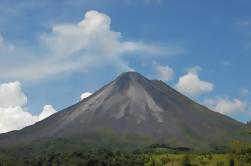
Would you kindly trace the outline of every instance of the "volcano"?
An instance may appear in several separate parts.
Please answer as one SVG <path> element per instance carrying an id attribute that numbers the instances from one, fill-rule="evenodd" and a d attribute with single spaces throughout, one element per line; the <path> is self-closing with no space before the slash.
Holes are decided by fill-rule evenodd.
<path id="1" fill-rule="evenodd" d="M 102 134 L 112 133 L 117 136 L 111 140 L 112 143 L 117 142 L 126 142 L 122 135 L 130 136 L 130 140 L 143 140 L 134 142 L 146 143 L 143 145 L 149 145 L 153 143 L 165 144 L 171 146 L 187 147 L 196 149 L 209 148 L 215 146 L 222 146 L 234 139 L 242 139 L 247 140 L 249 136 L 245 134 L 248 131 L 245 125 L 237 121 L 226 116 L 213 111 L 193 101 L 159 80 L 150 80 L 136 72 L 127 72 L 121 74 L 114 80 L 87 98 L 33 125 L 27 127 L 19 131 L 14 131 L 0 135 L 0 147 L 16 146 L 22 144 L 30 144 L 42 139 L 48 139 L 46 140 L 61 138 L 61 139 L 82 138 L 88 139 L 91 134 L 96 135 L 91 138 L 97 146 L 104 137 Z"/>

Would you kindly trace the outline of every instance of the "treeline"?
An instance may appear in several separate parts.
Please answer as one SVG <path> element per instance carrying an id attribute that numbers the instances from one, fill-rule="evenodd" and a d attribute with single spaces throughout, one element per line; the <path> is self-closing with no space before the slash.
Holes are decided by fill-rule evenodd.
<path id="1" fill-rule="evenodd" d="M 0 166 L 36 166 L 142 166 L 148 163 L 151 159 L 149 155 L 147 155 L 140 153 L 121 152 L 119 151 L 114 152 L 106 150 L 97 150 L 99 151 L 84 152 L 62 153 L 37 154 L 31 157 L 27 157 L 16 159 L 0 157 Z"/>

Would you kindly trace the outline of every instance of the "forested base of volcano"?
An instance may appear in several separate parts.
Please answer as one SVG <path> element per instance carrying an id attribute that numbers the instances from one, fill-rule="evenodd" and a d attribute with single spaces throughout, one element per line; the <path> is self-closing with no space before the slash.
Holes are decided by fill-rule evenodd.
<path id="1" fill-rule="evenodd" d="M 4 149 L 0 150 L 0 165 L 3 166 L 75 166 L 123 166 L 183 166 L 233 166 L 251 166 L 251 144 L 239 141 L 232 141 L 228 147 L 216 147 L 214 150 L 205 152 L 192 150 L 185 148 L 174 148 L 163 145 L 156 144 L 145 148 L 130 150 L 112 150 L 95 148 L 91 149 L 80 148 L 72 146 L 63 146 L 65 142 L 62 142 L 57 144 L 43 145 L 45 147 L 23 147 L 8 149 Z"/>

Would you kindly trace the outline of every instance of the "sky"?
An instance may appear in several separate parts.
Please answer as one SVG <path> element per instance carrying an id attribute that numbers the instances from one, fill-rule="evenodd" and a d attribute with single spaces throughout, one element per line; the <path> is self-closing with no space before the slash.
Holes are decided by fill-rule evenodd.
<path id="1" fill-rule="evenodd" d="M 108 0 L 57 0 L 53 1 L 47 0 L 41 1 L 29 0 L 17 1 L 0 0 L 0 133 L 22 128 L 34 123 L 83 99 L 117 77 L 120 73 L 128 71 L 136 71 L 149 78 L 162 80 L 177 90 L 201 104 L 244 123 L 251 119 L 251 78 L 249 74 L 251 70 L 251 0 L 212 0 L 208 1 L 194 0 Z"/>

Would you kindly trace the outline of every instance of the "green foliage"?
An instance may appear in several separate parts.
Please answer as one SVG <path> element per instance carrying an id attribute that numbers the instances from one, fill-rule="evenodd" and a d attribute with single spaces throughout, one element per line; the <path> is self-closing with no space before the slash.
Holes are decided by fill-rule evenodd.
<path id="1" fill-rule="evenodd" d="M 251 156 L 250 145 L 247 143 L 239 141 L 233 141 L 228 151 L 220 154 L 218 153 L 211 153 L 207 152 L 203 153 L 192 151 L 185 151 L 163 150 L 166 148 L 152 148 L 132 150 L 117 150 L 96 148 L 88 149 L 85 146 L 81 147 L 75 147 L 75 145 L 69 146 L 69 142 L 60 139 L 57 143 L 53 141 L 47 144 L 37 144 L 36 146 L 20 147 L 18 149 L 0 150 L 0 166 L 172 166 L 236 166 L 251 166 Z"/>
<path id="2" fill-rule="evenodd" d="M 209 160 L 213 160 L 211 159 L 213 158 L 211 154 L 209 154 L 208 157 Z"/>
<path id="3" fill-rule="evenodd" d="M 216 166 L 224 166 L 224 162 L 220 161 L 217 161 Z"/>
<path id="4" fill-rule="evenodd" d="M 207 166 L 251 166 L 251 161 L 250 154 L 241 155 L 233 154 L 197 154 L 193 153 L 181 154 L 156 154 L 153 152 L 144 152 L 142 151 L 134 152 L 114 151 L 102 150 L 95 150 L 87 152 L 57 153 L 53 153 L 36 154 L 29 156 L 25 156 L 25 155 L 21 157 L 17 156 L 13 157 L 1 154 L 0 157 L 0 165 L 3 166 L 67 166 L 172 166 L 200 166 L 198 165 Z"/>
<path id="5" fill-rule="evenodd" d="M 251 144 L 247 142 L 236 140 L 235 140 L 231 142 L 230 147 L 230 151 L 235 154 L 251 154 Z"/>
<path id="6" fill-rule="evenodd" d="M 190 166 L 191 164 L 191 156 L 186 154 L 186 155 L 183 156 L 182 162 L 182 166 Z"/>
<path id="7" fill-rule="evenodd" d="M 229 166 L 235 166 L 234 161 L 234 159 L 232 159 L 228 162 L 230 162 Z"/>

